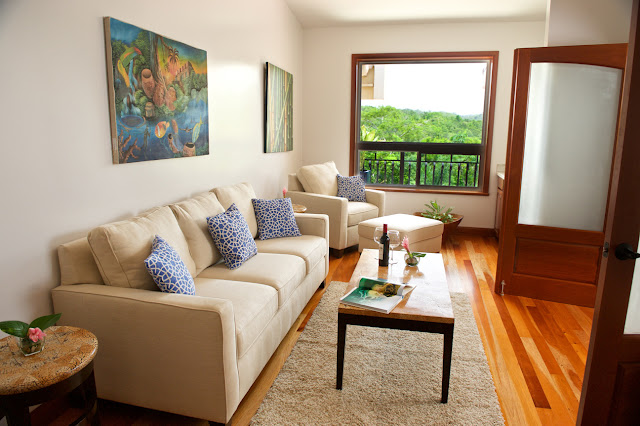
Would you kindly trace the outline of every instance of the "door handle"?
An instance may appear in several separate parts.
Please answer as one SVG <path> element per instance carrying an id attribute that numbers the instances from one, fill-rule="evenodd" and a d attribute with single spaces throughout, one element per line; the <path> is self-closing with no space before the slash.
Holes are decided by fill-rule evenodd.
<path id="1" fill-rule="evenodd" d="M 628 260 L 640 258 L 640 254 L 635 252 L 632 248 L 632 246 L 626 243 L 622 243 L 617 246 L 615 250 L 615 255 L 617 259 L 622 260 Z"/>

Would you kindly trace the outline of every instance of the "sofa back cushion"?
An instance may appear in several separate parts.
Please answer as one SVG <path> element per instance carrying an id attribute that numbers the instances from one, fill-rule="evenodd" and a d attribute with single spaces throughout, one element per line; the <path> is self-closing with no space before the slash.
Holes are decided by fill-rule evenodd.
<path id="1" fill-rule="evenodd" d="M 215 194 L 222 205 L 224 209 L 228 209 L 234 203 L 245 219 L 249 227 L 250 233 L 254 239 L 257 235 L 257 223 L 253 206 L 251 200 L 257 197 L 250 183 L 241 183 L 239 184 L 215 188 L 212 190 Z"/>
<path id="2" fill-rule="evenodd" d="M 333 161 L 330 161 L 325 163 L 313 165 L 304 166 L 299 169 L 296 174 L 306 193 L 307 192 L 332 196 L 336 196 L 338 191 L 337 180 L 338 171 Z"/>
<path id="3" fill-rule="evenodd" d="M 151 252 L 152 243 L 156 235 L 160 235 L 177 251 L 191 275 L 195 276 L 195 263 L 190 254 L 186 239 L 180 228 L 174 215 L 168 206 L 153 208 L 138 216 L 126 220 L 103 225 L 94 229 L 89 233 L 88 238 L 92 253 L 104 281 L 107 285 L 152 290 L 157 290 L 157 286 L 145 267 L 144 262 Z"/>
<path id="4" fill-rule="evenodd" d="M 61 285 L 86 284 L 105 284 L 94 259 L 86 236 L 79 239 L 63 244 L 58 247 L 58 254 L 61 276 Z"/>
<path id="5" fill-rule="evenodd" d="M 176 217 L 179 225 L 186 238 L 191 255 L 195 263 L 195 272 L 196 276 L 204 269 L 219 261 L 221 257 L 208 230 L 207 217 L 214 216 L 225 211 L 213 192 L 208 192 L 169 206 Z"/>

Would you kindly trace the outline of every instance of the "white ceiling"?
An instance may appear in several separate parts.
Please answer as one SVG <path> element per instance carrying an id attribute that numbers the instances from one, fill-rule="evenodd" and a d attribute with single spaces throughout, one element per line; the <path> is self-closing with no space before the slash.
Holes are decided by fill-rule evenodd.
<path id="1" fill-rule="evenodd" d="M 284 0 L 304 28 L 356 25 L 375 24 L 426 23 L 447 22 L 498 21 L 542 21 L 546 18 L 547 0 Z"/>

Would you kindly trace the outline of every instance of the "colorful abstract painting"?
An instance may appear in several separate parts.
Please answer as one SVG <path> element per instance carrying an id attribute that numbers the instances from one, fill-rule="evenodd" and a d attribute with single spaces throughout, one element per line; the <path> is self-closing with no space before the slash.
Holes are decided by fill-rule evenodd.
<path id="1" fill-rule="evenodd" d="M 104 17 L 107 58 L 113 163 L 118 164 L 182 157 L 209 155 L 207 60 L 206 51 L 196 48 L 113 18 Z"/>
<path id="2" fill-rule="evenodd" d="M 269 63 L 267 63 L 266 72 L 266 97 L 265 144 L 265 153 L 282 152 L 293 150 L 293 119 L 292 115 L 293 107 L 293 75 Z"/>

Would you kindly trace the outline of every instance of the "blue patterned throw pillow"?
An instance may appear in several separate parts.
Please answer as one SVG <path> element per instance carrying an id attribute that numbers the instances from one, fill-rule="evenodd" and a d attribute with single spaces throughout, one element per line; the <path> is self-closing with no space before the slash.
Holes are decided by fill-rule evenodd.
<path id="1" fill-rule="evenodd" d="M 350 201 L 366 202 L 365 191 L 365 187 L 364 182 L 360 176 L 342 176 L 338 173 L 337 177 L 338 191 L 336 196 L 346 198 Z"/>
<path id="2" fill-rule="evenodd" d="M 258 234 L 260 240 L 265 240 L 274 238 L 291 237 L 301 236 L 293 211 L 291 199 L 287 198 L 270 200 L 260 199 L 252 199 L 252 202 L 257 220 Z"/>
<path id="3" fill-rule="evenodd" d="M 144 263 L 146 268 L 161 291 L 167 293 L 171 293 L 195 295 L 195 285 L 192 277 L 177 251 L 162 238 L 156 235 L 153 241 L 151 254 L 145 259 Z"/>
<path id="4" fill-rule="evenodd" d="M 215 216 L 207 218 L 208 229 L 213 239 L 215 244 L 229 269 L 235 269 L 242 265 L 245 261 L 257 254 L 257 247 L 248 226 L 247 222 L 234 203 L 226 211 Z"/>

